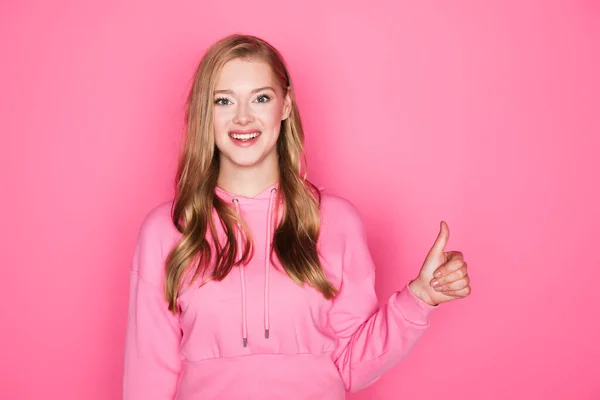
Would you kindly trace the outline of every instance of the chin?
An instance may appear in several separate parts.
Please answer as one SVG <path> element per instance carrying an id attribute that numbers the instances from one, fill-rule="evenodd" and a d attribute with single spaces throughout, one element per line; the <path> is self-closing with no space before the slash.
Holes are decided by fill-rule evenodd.
<path id="1" fill-rule="evenodd" d="M 222 165 L 223 161 L 233 167 L 243 168 L 247 168 L 259 166 L 267 161 L 268 155 L 262 154 L 235 154 L 236 152 L 231 153 L 222 153 L 223 158 L 221 163 Z"/>
<path id="2" fill-rule="evenodd" d="M 227 164 L 229 167 L 240 168 L 244 168 L 259 167 L 264 164 L 270 164 L 273 160 L 277 164 L 276 141 L 266 140 L 264 136 L 257 141 L 243 146 L 236 145 L 229 141 L 229 137 L 224 143 L 220 143 L 222 146 L 217 143 L 217 147 L 219 147 L 221 159 L 221 165 Z"/>
<path id="3" fill-rule="evenodd" d="M 230 165 L 240 168 L 249 168 L 259 166 L 263 160 L 259 159 L 231 159 L 228 161 L 232 164 Z"/>

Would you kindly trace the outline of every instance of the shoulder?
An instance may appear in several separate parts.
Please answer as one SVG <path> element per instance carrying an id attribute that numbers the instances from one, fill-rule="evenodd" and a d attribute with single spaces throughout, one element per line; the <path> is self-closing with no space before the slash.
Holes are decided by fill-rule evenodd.
<path id="1" fill-rule="evenodd" d="M 174 229 L 176 229 L 171 218 L 171 213 L 172 201 L 168 201 L 159 204 L 150 209 L 144 216 L 140 225 L 139 232 L 140 237 L 159 237 L 169 233 Z"/>
<path id="2" fill-rule="evenodd" d="M 139 227 L 132 270 L 136 271 L 145 279 L 156 284 L 162 281 L 164 274 L 164 262 L 180 236 L 179 232 L 172 222 L 171 213 L 171 208 L 172 202 L 168 201 L 157 205 L 147 211 L 143 218 Z"/>
<path id="3" fill-rule="evenodd" d="M 337 195 L 329 193 L 321 193 L 321 200 L 320 212 L 321 220 L 321 226 L 324 234 L 328 236 L 333 235 L 342 238 L 357 237 L 363 237 L 365 228 L 363 218 L 361 213 L 357 206 L 347 198 Z"/>
<path id="4" fill-rule="evenodd" d="M 321 193 L 321 218 L 328 223 L 335 223 L 336 225 L 351 226 L 361 226 L 363 223 L 363 218 L 357 206 L 345 197 L 329 193 Z"/>
<path id="5" fill-rule="evenodd" d="M 358 207 L 348 199 L 341 196 L 329 194 L 323 194 L 321 198 L 321 226 L 319 248 L 322 261 L 328 277 L 339 289 L 345 280 L 357 282 L 372 276 L 374 269 L 368 246 L 364 220 Z"/>

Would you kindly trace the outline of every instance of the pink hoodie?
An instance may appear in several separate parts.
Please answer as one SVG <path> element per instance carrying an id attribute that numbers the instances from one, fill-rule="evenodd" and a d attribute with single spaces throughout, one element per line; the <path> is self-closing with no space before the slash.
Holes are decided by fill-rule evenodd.
<path id="1" fill-rule="evenodd" d="M 186 287 L 179 299 L 181 313 L 175 316 L 169 312 L 163 296 L 164 260 L 181 236 L 170 220 L 171 202 L 162 204 L 149 213 L 141 226 L 131 269 L 131 286 L 125 355 L 124 400 L 261 399 L 345 399 L 345 391 L 356 391 L 372 384 L 407 355 L 428 326 L 428 314 L 435 308 L 418 299 L 406 285 L 391 296 L 384 307 L 379 308 L 374 286 L 375 270 L 367 244 L 362 220 L 356 208 L 344 198 L 323 194 L 321 209 L 321 231 L 318 246 L 327 277 L 341 291 L 334 300 L 327 300 L 317 291 L 309 287 L 300 287 L 282 272 L 275 256 L 272 264 L 267 254 L 275 224 L 274 203 L 277 186 L 272 186 L 254 198 L 238 197 L 217 188 L 217 195 L 233 203 L 252 233 L 254 255 L 250 263 L 242 268 L 236 268 L 222 281 Z"/>

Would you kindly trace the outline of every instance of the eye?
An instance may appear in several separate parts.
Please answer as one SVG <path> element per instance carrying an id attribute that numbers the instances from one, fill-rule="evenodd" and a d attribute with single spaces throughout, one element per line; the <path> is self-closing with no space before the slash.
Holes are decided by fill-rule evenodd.
<path id="1" fill-rule="evenodd" d="M 270 99 L 271 98 L 267 95 L 266 95 L 262 94 L 264 95 L 259 95 L 256 100 L 260 103 L 265 103 L 269 101 Z"/>
<path id="2" fill-rule="evenodd" d="M 227 105 L 231 104 L 230 100 L 226 98 L 217 98 L 214 103 L 217 105 Z"/>

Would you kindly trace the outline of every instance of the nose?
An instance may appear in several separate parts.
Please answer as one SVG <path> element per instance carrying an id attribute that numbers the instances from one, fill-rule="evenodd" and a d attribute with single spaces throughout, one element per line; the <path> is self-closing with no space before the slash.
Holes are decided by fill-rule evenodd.
<path id="1" fill-rule="evenodd" d="M 241 125 L 245 125 L 253 121 L 253 116 L 249 106 L 248 106 L 243 103 L 237 107 L 235 116 L 233 122 L 238 124 Z"/>

